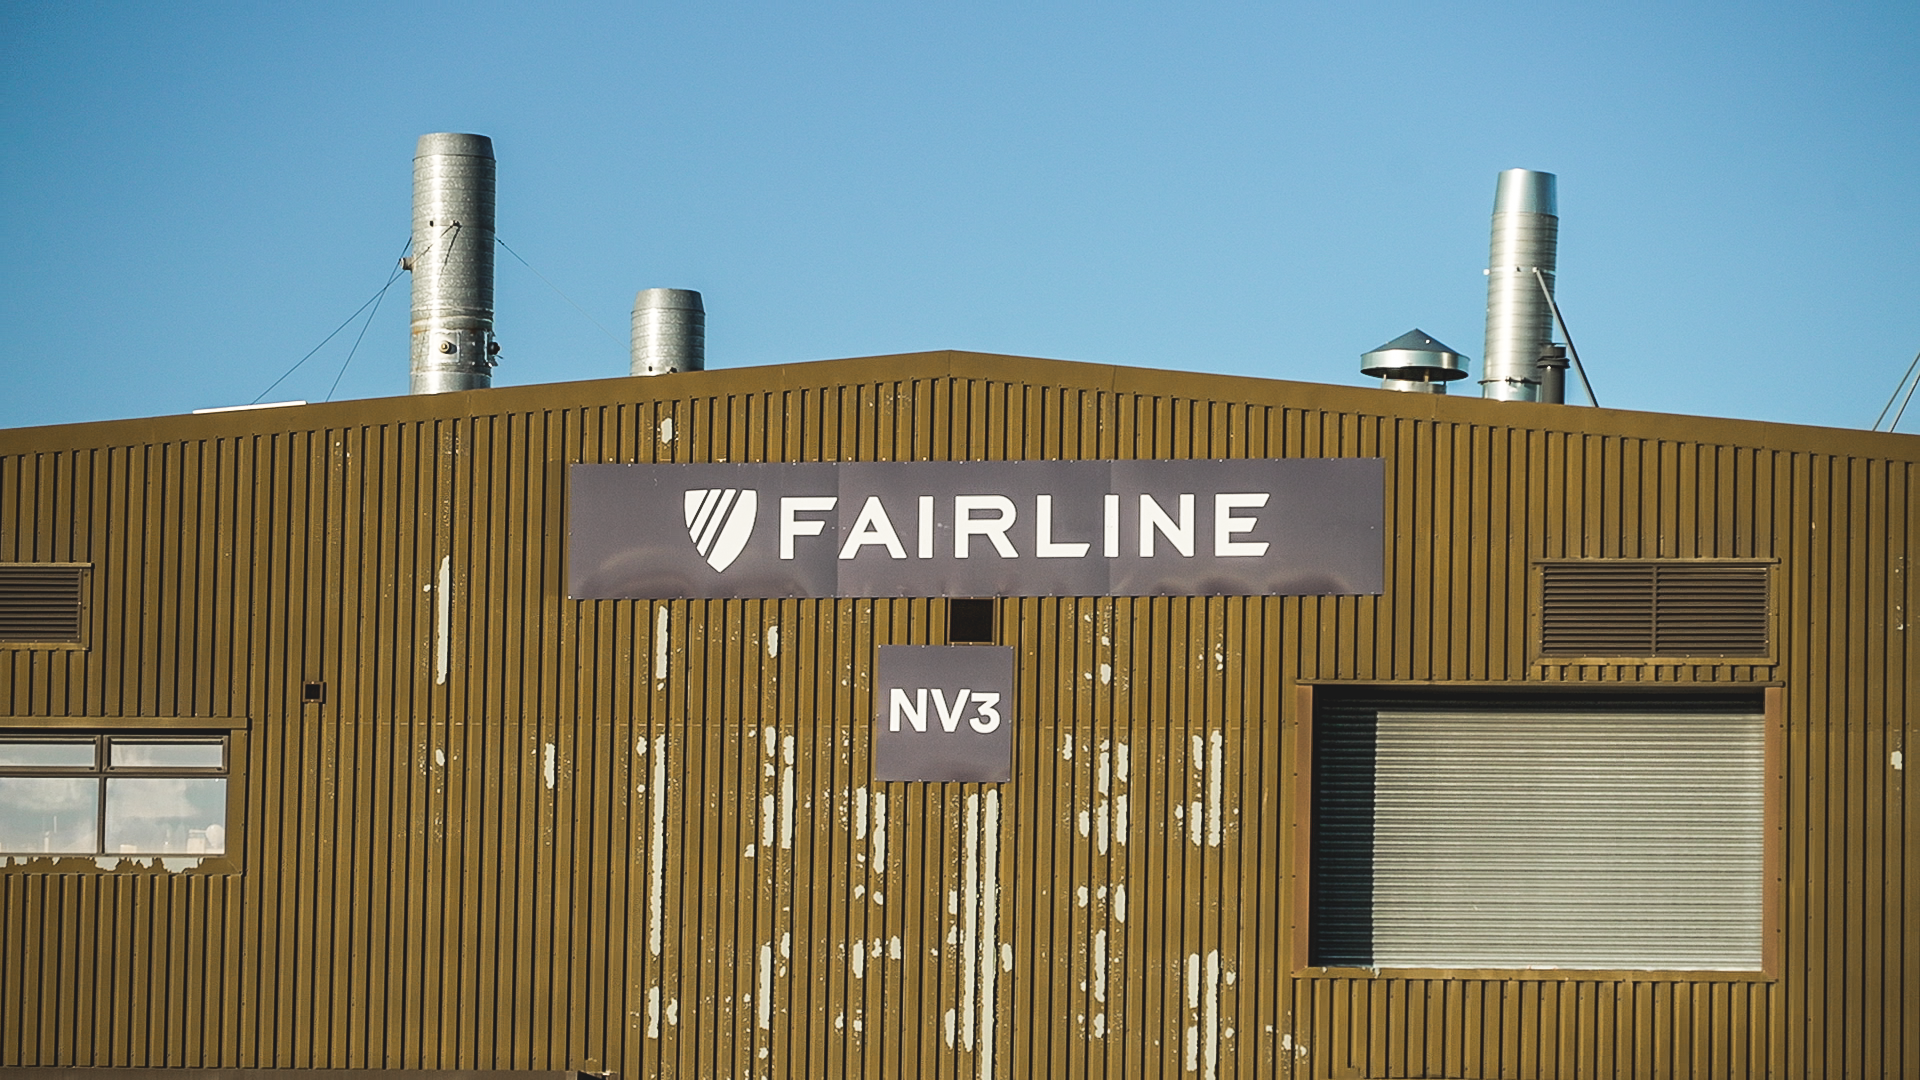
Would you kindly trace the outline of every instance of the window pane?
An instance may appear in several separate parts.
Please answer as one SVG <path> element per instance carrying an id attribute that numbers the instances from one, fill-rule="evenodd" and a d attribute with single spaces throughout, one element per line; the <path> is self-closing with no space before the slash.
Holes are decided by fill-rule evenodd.
<path id="1" fill-rule="evenodd" d="M 95 762 L 95 743 L 91 740 L 50 740 L 16 741 L 0 741 L 0 767 L 92 767 Z"/>
<path id="2" fill-rule="evenodd" d="M 24 853 L 93 854 L 96 846 L 99 780 L 90 778 L 0 777 L 0 852 L 16 854 Z"/>
<path id="3" fill-rule="evenodd" d="M 221 854 L 225 849 L 226 780 L 222 778 L 136 778 L 120 777 L 107 779 L 107 807 L 104 850 L 109 854 Z"/>
<path id="4" fill-rule="evenodd" d="M 110 745 L 110 766 L 115 767 L 219 768 L 223 765 L 220 740 L 192 741 L 157 741 L 149 742 L 112 739 Z"/>

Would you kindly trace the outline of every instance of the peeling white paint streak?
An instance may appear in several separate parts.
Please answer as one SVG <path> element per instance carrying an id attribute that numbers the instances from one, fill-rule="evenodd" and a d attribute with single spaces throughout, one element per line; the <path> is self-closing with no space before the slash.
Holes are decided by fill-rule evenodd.
<path id="1" fill-rule="evenodd" d="M 657 682 L 664 682 L 667 675 L 669 613 L 667 605 L 663 604 L 657 609 L 654 639 L 654 677 Z"/>
<path id="2" fill-rule="evenodd" d="M 551 742 L 545 742 L 543 750 L 543 777 L 546 789 L 550 791 L 555 789 L 557 776 L 556 763 L 556 745 Z"/>
<path id="3" fill-rule="evenodd" d="M 443 556 L 438 571 L 435 589 L 436 617 L 436 637 L 435 644 L 436 684 L 446 684 L 449 664 L 450 604 L 450 556 Z"/>
<path id="4" fill-rule="evenodd" d="M 762 797 L 761 832 L 760 846 L 771 849 L 773 844 L 775 820 L 775 812 L 774 795 L 770 793 Z"/>
<path id="5" fill-rule="evenodd" d="M 767 646 L 767 654 L 769 658 L 777 658 L 779 654 L 780 636 L 780 629 L 778 624 L 768 625 L 766 636 Z"/>
<path id="6" fill-rule="evenodd" d="M 856 789 L 851 794 L 853 803 L 854 821 L 854 839 L 857 841 L 866 839 L 868 823 L 867 789 Z"/>
<path id="7" fill-rule="evenodd" d="M 1106 1000 L 1107 978 L 1107 932 L 1103 929 L 1096 933 L 1093 940 L 1091 964 L 1092 970 L 1092 993 L 1095 1001 L 1104 1004 Z"/>
<path id="8" fill-rule="evenodd" d="M 1219 1016 L 1220 970 L 1219 951 L 1215 949 L 1209 952 L 1206 959 L 1206 984 L 1204 1009 L 1202 1023 L 1205 1037 L 1203 1047 L 1203 1077 L 1207 1080 L 1213 1080 L 1217 1075 L 1220 1035 Z"/>
<path id="9" fill-rule="evenodd" d="M 758 959 L 758 992 L 756 1000 L 758 1026 L 762 1029 L 770 1029 L 772 998 L 772 944 L 762 944 L 759 950 Z"/>
<path id="10" fill-rule="evenodd" d="M 871 828 L 870 843 L 873 873 L 885 873 L 886 863 L 887 804 L 885 792 L 874 792 L 871 797 L 873 822 Z"/>
<path id="11" fill-rule="evenodd" d="M 672 443 L 674 436 L 674 423 L 671 415 L 662 419 L 658 427 L 659 437 L 660 442 Z"/>
<path id="12" fill-rule="evenodd" d="M 660 1034 L 660 990 L 658 986 L 649 987 L 647 998 L 647 1037 L 651 1039 L 658 1039 Z"/>
<path id="13" fill-rule="evenodd" d="M 962 1044 L 969 1053 L 975 1049 L 975 1009 L 977 944 L 979 939 L 980 889 L 979 849 L 980 845 L 980 795 L 976 792 L 967 795 L 963 845 L 964 859 L 961 898 L 961 944 L 960 1027 Z"/>
<path id="14" fill-rule="evenodd" d="M 1208 766 L 1208 845 L 1216 848 L 1221 844 L 1224 738 L 1220 731 L 1210 733 L 1210 750 Z"/>
<path id="15" fill-rule="evenodd" d="M 782 815 L 781 820 L 781 848 L 790 850 L 793 845 L 795 806 L 795 782 L 794 778 L 795 738 L 790 735 L 783 739 L 783 768 L 780 782 Z"/>
<path id="16" fill-rule="evenodd" d="M 999 791 L 991 788 L 986 795 L 983 862 L 983 918 L 981 956 L 981 968 L 983 979 L 981 1012 L 982 1016 L 978 1075 L 981 1080 L 990 1080 L 994 1071 L 993 1053 L 996 1022 L 996 986 L 997 918 L 999 895 L 998 873 Z"/>
<path id="17" fill-rule="evenodd" d="M 664 898 L 664 861 L 667 803 L 666 795 L 667 737 L 662 735 L 655 746 L 651 789 L 648 794 L 651 812 L 649 846 L 649 913 L 648 940 L 651 954 L 657 956 L 661 953 Z"/>
<path id="18" fill-rule="evenodd" d="M 1891 766 L 1894 771 L 1903 771 L 1904 766 L 1902 750 L 1893 750 L 1890 755 L 1890 762 Z"/>

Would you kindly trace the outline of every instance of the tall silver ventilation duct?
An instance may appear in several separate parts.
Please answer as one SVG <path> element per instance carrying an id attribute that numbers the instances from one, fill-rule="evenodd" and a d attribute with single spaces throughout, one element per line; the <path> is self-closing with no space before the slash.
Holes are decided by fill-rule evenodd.
<path id="1" fill-rule="evenodd" d="M 1492 220 L 1486 328 L 1481 381 L 1483 397 L 1511 401 L 1539 401 L 1540 375 L 1538 365 L 1544 348 L 1550 343 L 1552 313 L 1541 283 L 1551 292 L 1555 281 L 1558 218 L 1555 175 L 1523 169 L 1510 169 L 1499 174 Z"/>
<path id="2" fill-rule="evenodd" d="M 490 138 L 476 134 L 436 133 L 419 137 L 413 171 L 412 253 L 407 265 L 413 271 L 411 329 L 411 394 L 426 394 L 488 388 L 498 348 L 493 331 L 496 163 Z"/>
<path id="3" fill-rule="evenodd" d="M 631 313 L 631 375 L 655 375 L 704 369 L 705 315 L 701 294 L 697 291 L 667 288 L 649 288 L 638 293 Z"/>

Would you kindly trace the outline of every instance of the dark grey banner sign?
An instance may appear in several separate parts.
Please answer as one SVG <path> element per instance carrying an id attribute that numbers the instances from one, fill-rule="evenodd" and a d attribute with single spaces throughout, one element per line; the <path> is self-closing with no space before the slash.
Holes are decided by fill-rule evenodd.
<path id="1" fill-rule="evenodd" d="M 1376 458 L 1218 460 L 574 465 L 569 469 L 568 595 L 579 599 L 772 597 L 1270 595 L 1378 594 L 1384 585 L 1384 463 Z"/>
<path id="2" fill-rule="evenodd" d="M 879 646 L 875 676 L 875 715 L 870 759 L 873 779 L 884 781 L 955 781 L 1006 782 L 1012 778 L 1014 651 L 1011 647 L 969 646 Z"/>

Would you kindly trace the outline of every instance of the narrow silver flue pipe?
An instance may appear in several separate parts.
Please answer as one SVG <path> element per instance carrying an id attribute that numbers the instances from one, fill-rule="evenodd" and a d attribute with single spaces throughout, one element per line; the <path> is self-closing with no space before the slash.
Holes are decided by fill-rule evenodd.
<path id="1" fill-rule="evenodd" d="M 1555 175 L 1523 169 L 1510 169 L 1499 174 L 1492 217 L 1486 326 L 1481 385 L 1484 398 L 1515 401 L 1539 401 L 1540 375 L 1538 365 L 1544 347 L 1550 343 L 1552 314 L 1542 283 L 1550 292 L 1555 280 L 1558 218 Z"/>
<path id="2" fill-rule="evenodd" d="M 654 375 L 703 370 L 705 358 L 705 314 L 701 295 L 698 291 L 666 288 L 651 288 L 638 292 L 631 314 L 631 375 Z"/>
<path id="3" fill-rule="evenodd" d="M 412 253 L 406 264 L 412 271 L 411 356 L 411 394 L 426 394 L 488 388 L 498 349 L 493 332 L 496 163 L 490 138 L 476 134 L 436 133 L 419 137 L 413 169 Z"/>

